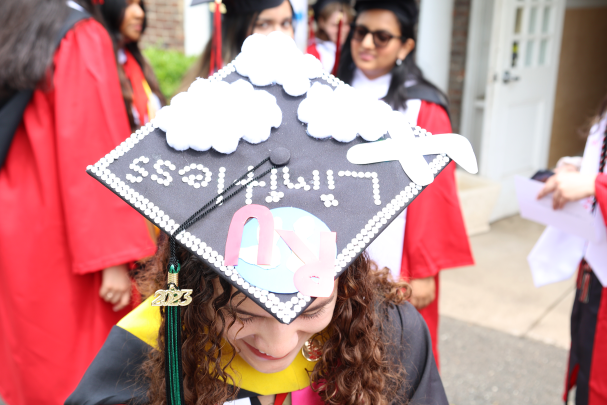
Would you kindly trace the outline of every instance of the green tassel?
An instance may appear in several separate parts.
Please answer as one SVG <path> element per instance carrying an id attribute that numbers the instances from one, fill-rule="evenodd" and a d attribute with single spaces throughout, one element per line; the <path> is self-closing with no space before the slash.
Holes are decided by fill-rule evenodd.
<path id="1" fill-rule="evenodd" d="M 166 345 L 165 352 L 165 374 L 167 398 L 168 405 L 184 405 L 181 356 L 181 331 L 180 306 L 166 306 L 165 340 Z M 177 265 L 177 270 L 172 263 L 169 269 L 169 273 L 176 274 L 180 272 L 180 264 Z"/>

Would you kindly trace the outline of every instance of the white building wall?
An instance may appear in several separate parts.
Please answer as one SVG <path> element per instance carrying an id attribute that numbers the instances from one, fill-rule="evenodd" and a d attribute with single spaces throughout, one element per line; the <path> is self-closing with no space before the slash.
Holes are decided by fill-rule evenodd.
<path id="1" fill-rule="evenodd" d="M 422 70 L 426 78 L 447 94 L 448 89 L 451 45 L 454 0 L 421 0 L 418 32 L 417 55 L 417 63 Z"/>
<path id="2" fill-rule="evenodd" d="M 208 5 L 206 4 L 190 7 L 191 0 L 184 0 L 184 46 L 185 54 L 189 56 L 201 54 L 210 37 L 210 14 Z"/>

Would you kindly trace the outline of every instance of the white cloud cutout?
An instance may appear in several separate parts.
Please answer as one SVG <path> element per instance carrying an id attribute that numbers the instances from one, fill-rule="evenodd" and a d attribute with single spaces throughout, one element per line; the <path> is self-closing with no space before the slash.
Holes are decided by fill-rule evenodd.
<path id="1" fill-rule="evenodd" d="M 369 97 L 365 94 L 347 85 L 342 85 L 333 90 L 330 86 L 315 82 L 307 93 L 307 97 L 301 102 L 298 108 L 298 119 L 307 124 L 307 131 L 310 136 L 321 139 L 332 137 L 341 142 L 349 142 L 355 139 L 357 134 L 367 141 L 376 141 L 388 132 L 388 124 L 392 110 L 390 106 L 384 102 Z"/>
<path id="2" fill-rule="evenodd" d="M 268 140 L 272 127 L 278 128 L 282 120 L 282 112 L 277 104 L 274 96 L 264 90 L 255 90 L 251 84 L 244 80 L 239 80 L 231 84 L 223 81 L 210 81 L 206 79 L 197 79 L 186 92 L 180 93 L 173 98 L 170 106 L 165 106 L 158 112 L 155 121 L 166 134 L 167 144 L 180 152 L 189 148 L 199 151 L 205 151 L 212 148 L 221 153 L 229 154 L 235 151 L 241 138 L 250 143 L 255 144 Z"/>
<path id="3" fill-rule="evenodd" d="M 302 53 L 290 37 L 280 32 L 274 32 L 266 36 L 257 33 L 250 36 L 244 41 L 240 54 L 236 57 L 234 64 L 238 73 L 248 78 L 255 86 L 267 86 L 273 84 L 282 85 L 286 93 L 292 96 L 300 96 L 306 93 L 310 87 L 310 80 L 321 76 L 323 71 L 321 62 L 312 55 Z"/>

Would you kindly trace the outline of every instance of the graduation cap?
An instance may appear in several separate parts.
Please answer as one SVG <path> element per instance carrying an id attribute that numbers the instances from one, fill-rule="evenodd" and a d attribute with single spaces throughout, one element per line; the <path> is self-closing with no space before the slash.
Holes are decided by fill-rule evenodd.
<path id="1" fill-rule="evenodd" d="M 335 280 L 416 197 L 453 158 L 469 172 L 477 173 L 476 160 L 469 142 L 458 134 L 431 135 L 421 128 L 410 125 L 401 114 L 380 101 L 369 99 L 322 69 L 319 60 L 298 50 L 293 40 L 278 31 L 267 36 L 256 34 L 248 37 L 236 59 L 208 79 L 197 79 L 186 92 L 179 94 L 148 124 L 86 170 L 172 238 L 167 289 L 157 291 L 153 304 L 166 306 L 166 344 L 167 366 L 179 371 L 180 326 L 179 307 L 190 303 L 192 290 L 180 290 L 175 245 L 179 244 L 198 257 L 225 280 L 285 325 L 293 321 L 318 297 L 331 296 Z M 167 370 L 167 386 L 181 393 L 180 376 Z M 169 403 L 179 403 L 180 394 Z"/>
<path id="2" fill-rule="evenodd" d="M 262 11 L 266 9 L 276 7 L 283 3 L 284 0 L 224 0 L 220 1 L 212 0 L 192 0 L 191 5 L 194 6 L 206 3 L 217 3 L 225 5 L 226 13 L 235 14 L 242 14 Z"/>
<path id="3" fill-rule="evenodd" d="M 357 0 L 355 4 L 355 10 L 359 13 L 372 9 L 385 9 L 393 12 L 401 19 L 410 23 L 410 25 L 414 25 L 418 21 L 419 9 L 416 0 Z"/>

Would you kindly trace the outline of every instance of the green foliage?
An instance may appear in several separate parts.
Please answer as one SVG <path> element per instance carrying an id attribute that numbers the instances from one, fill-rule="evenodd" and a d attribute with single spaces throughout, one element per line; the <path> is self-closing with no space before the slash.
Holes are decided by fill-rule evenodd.
<path id="1" fill-rule="evenodd" d="M 167 99 L 170 100 L 177 90 L 183 77 L 192 64 L 196 61 L 197 56 L 186 56 L 181 52 L 173 50 L 165 50 L 155 47 L 149 47 L 142 51 L 149 61 L 159 81 L 160 89 Z"/>

